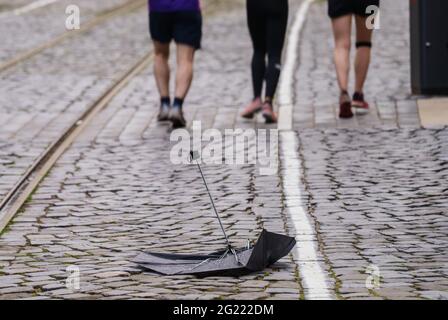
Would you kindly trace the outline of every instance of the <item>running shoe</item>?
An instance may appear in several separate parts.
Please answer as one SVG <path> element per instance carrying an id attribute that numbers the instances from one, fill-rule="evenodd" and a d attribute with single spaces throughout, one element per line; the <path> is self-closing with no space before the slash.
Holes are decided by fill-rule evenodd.
<path id="1" fill-rule="evenodd" d="M 340 110 L 339 117 L 345 119 L 352 118 L 354 114 L 353 115 L 352 108 L 352 103 L 351 103 L 349 94 L 345 91 L 344 90 L 341 94 L 340 99 Z"/>
<path id="2" fill-rule="evenodd" d="M 277 123 L 277 116 L 273 109 L 273 108 L 272 104 L 268 103 L 264 103 L 262 107 L 262 114 L 267 124 L 273 123 Z"/>
<path id="3" fill-rule="evenodd" d="M 160 122 L 164 121 L 168 121 L 169 119 L 170 106 L 167 104 L 161 104 L 158 116 L 157 115 L 157 120 Z"/>
<path id="4" fill-rule="evenodd" d="M 178 128 L 182 128 L 186 126 L 186 121 L 183 115 L 183 113 L 182 108 L 176 107 L 174 107 L 170 109 L 169 114 L 169 120 L 172 122 L 173 126 L 174 129 Z"/>
<path id="5" fill-rule="evenodd" d="M 248 119 L 252 119 L 256 113 L 260 111 L 262 108 L 262 103 L 260 98 L 257 98 L 247 105 L 241 114 L 242 117 Z"/>
<path id="6" fill-rule="evenodd" d="M 365 101 L 363 93 L 355 92 L 353 96 L 352 105 L 352 107 L 361 110 L 369 110 L 369 104 Z"/>

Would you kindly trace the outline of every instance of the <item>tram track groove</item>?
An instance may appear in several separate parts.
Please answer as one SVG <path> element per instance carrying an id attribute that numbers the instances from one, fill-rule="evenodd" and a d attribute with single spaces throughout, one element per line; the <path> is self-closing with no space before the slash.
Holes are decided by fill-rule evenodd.
<path id="1" fill-rule="evenodd" d="M 26 172 L 7 194 L 0 203 L 0 234 L 14 217 L 42 180 L 51 169 L 59 158 L 71 145 L 89 124 L 96 115 L 109 104 L 109 103 L 131 80 L 149 66 L 153 57 L 153 53 L 148 53 L 129 70 L 82 114 L 67 130 L 42 153 L 40 157 L 36 159 Z"/>

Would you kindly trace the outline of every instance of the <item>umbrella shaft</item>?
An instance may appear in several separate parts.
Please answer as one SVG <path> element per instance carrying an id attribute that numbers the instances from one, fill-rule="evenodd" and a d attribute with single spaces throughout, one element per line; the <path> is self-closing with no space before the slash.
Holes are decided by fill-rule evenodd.
<path id="1" fill-rule="evenodd" d="M 231 245 L 228 238 L 216 208 L 211 194 L 206 181 L 205 177 L 203 173 L 200 165 L 198 161 L 196 159 L 196 162 L 203 180 L 210 199 L 212 204 L 212 206 L 218 220 L 224 236 L 228 246 L 231 248 Z"/>

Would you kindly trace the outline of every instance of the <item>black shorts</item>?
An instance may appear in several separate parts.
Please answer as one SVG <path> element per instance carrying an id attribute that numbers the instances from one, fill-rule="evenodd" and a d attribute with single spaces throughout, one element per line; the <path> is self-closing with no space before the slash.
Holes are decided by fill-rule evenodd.
<path id="1" fill-rule="evenodd" d="M 198 50 L 201 46 L 202 32 L 202 16 L 200 12 L 192 11 L 177 11 L 175 12 L 150 12 L 150 33 L 153 40 L 163 43 L 169 43 L 173 40 L 177 43 L 191 46 Z"/>
<path id="2" fill-rule="evenodd" d="M 367 12 L 367 8 L 372 5 L 379 7 L 380 3 L 380 0 L 328 0 L 328 14 L 331 18 L 335 18 L 347 15 L 353 14 L 361 16 L 368 16 L 374 13 L 372 12 Z"/>

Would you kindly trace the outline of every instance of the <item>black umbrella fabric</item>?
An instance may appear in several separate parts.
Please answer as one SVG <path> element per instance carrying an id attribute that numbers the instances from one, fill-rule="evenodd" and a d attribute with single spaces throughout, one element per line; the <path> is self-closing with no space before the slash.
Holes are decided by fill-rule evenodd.
<path id="1" fill-rule="evenodd" d="M 142 268 L 164 275 L 195 275 L 199 277 L 216 276 L 240 276 L 259 271 L 273 264 L 289 253 L 296 243 L 294 238 L 270 232 L 263 230 L 258 240 L 254 246 L 248 248 L 236 249 L 233 251 L 227 250 L 206 255 L 191 255 L 173 254 L 153 253 L 149 252 L 140 254 L 135 260 Z"/>
<path id="2" fill-rule="evenodd" d="M 196 161 L 215 213 L 227 244 L 226 249 L 218 252 L 202 255 L 172 254 L 164 253 L 144 252 L 137 256 L 134 260 L 143 269 L 164 275 L 194 275 L 199 277 L 216 276 L 239 276 L 259 271 L 273 264 L 290 252 L 296 243 L 295 239 L 291 237 L 270 232 L 263 230 L 255 245 L 244 248 L 234 249 L 231 244 L 228 238 L 216 208 L 201 168 L 197 160 L 199 156 L 197 152 L 190 152 L 191 161 Z"/>

